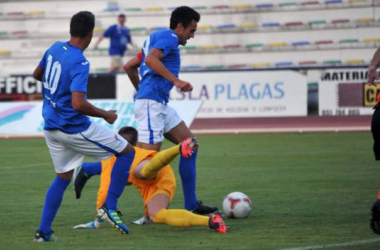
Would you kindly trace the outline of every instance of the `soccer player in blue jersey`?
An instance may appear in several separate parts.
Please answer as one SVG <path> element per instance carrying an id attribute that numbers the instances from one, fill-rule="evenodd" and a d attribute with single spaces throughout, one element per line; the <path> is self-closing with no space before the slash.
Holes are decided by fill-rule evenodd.
<path id="1" fill-rule="evenodd" d="M 128 229 L 119 217 L 116 207 L 118 199 L 123 191 L 129 175 L 129 169 L 133 161 L 135 152 L 133 147 L 126 140 L 110 129 L 90 121 L 87 116 L 100 117 L 112 125 L 117 118 L 115 110 L 106 111 L 96 107 L 86 100 L 87 84 L 90 65 L 82 53 L 91 42 L 95 21 L 95 16 L 91 12 L 83 11 L 76 14 L 71 18 L 70 27 L 71 39 L 67 42 L 56 42 L 47 50 L 33 74 L 35 78 L 43 82 L 43 107 L 42 114 L 45 122 L 44 129 L 45 140 L 49 150 L 57 175 L 47 192 L 40 225 L 34 237 L 35 242 L 57 241 L 57 239 L 52 233 L 51 226 L 62 201 L 64 193 L 71 180 L 74 169 L 82 164 L 85 155 L 97 158 L 106 159 L 114 155 L 118 156 L 111 177 L 111 182 L 107 198 L 103 206 L 98 211 L 99 216 L 104 217 L 115 227 L 123 233 L 128 233 Z"/>
<path id="2" fill-rule="evenodd" d="M 132 83 L 137 89 L 134 111 L 139 135 L 139 140 L 138 147 L 158 151 L 160 150 L 164 137 L 176 144 L 186 139 L 194 136 L 190 130 L 178 115 L 175 110 L 167 105 L 169 98 L 169 92 L 174 86 L 184 92 L 192 91 L 192 86 L 189 82 L 183 81 L 178 78 L 180 67 L 180 58 L 179 45 L 185 45 L 190 38 L 194 38 L 200 16 L 194 9 L 186 6 L 176 8 L 172 13 L 170 20 L 170 29 L 163 29 L 152 33 L 144 43 L 140 69 L 140 74 L 141 80 L 139 79 L 136 66 L 140 62 L 138 57 L 131 60 L 131 67 L 128 66 L 125 68 Z M 198 200 L 196 194 L 196 167 L 197 149 L 190 158 L 180 157 L 179 172 L 181 177 L 186 209 L 195 213 L 204 214 L 215 212 L 218 208 L 201 204 Z"/>
<path id="3" fill-rule="evenodd" d="M 118 24 L 113 25 L 108 28 L 99 38 L 94 47 L 97 48 L 100 43 L 104 38 L 110 38 L 109 54 L 111 58 L 111 65 L 110 72 L 115 72 L 123 70 L 123 64 L 122 59 L 127 49 L 128 44 L 132 45 L 132 39 L 130 34 L 130 30 L 125 26 L 126 17 L 123 13 L 118 16 Z"/>

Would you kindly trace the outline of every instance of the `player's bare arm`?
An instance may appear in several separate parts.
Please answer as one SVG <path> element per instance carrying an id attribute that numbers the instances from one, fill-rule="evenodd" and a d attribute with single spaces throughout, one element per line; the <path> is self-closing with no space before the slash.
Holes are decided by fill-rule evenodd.
<path id="1" fill-rule="evenodd" d="M 113 124 L 117 118 L 117 115 L 115 110 L 111 110 L 107 111 L 96 107 L 86 100 L 85 96 L 86 94 L 82 92 L 72 92 L 72 105 L 74 109 L 83 114 L 86 115 L 94 117 L 98 117 L 102 118 L 110 124 Z"/>
<path id="2" fill-rule="evenodd" d="M 378 48 L 374 55 L 370 65 L 368 68 L 368 83 L 371 85 L 377 85 L 373 83 L 375 82 L 374 81 L 379 79 L 379 74 L 377 71 L 378 66 L 380 65 L 380 48 Z"/>
<path id="3" fill-rule="evenodd" d="M 141 62 L 138 56 L 136 56 L 130 60 L 124 65 L 124 69 L 133 85 L 136 90 L 137 92 L 138 90 L 138 85 L 140 81 L 139 75 L 138 72 L 138 68 Z"/>
<path id="4" fill-rule="evenodd" d="M 183 81 L 179 79 L 168 70 L 161 61 L 163 57 L 163 53 L 161 49 L 152 48 L 147 56 L 145 60 L 145 63 L 154 71 L 171 82 L 178 88 L 183 92 L 187 92 L 192 91 L 193 87 L 192 86 L 189 82 Z"/>
<path id="5" fill-rule="evenodd" d="M 33 73 L 33 77 L 37 80 L 42 81 L 43 73 L 44 73 L 44 69 L 39 66 L 37 66 Z"/>
<path id="6" fill-rule="evenodd" d="M 98 49 L 99 44 L 101 43 L 104 38 L 104 35 L 101 35 L 97 41 L 94 46 L 95 49 Z"/>

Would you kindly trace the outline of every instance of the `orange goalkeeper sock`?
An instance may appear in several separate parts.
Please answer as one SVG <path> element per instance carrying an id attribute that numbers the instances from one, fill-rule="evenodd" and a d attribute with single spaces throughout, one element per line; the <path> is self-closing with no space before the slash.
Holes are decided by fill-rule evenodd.
<path id="1" fill-rule="evenodd" d="M 141 175 L 145 178 L 149 179 L 155 177 L 159 171 L 160 170 L 167 165 L 180 153 L 179 149 L 180 145 L 176 145 L 176 146 L 170 148 L 162 151 L 156 154 L 150 161 L 150 162 L 145 165 L 141 171 Z"/>
<path id="2" fill-rule="evenodd" d="M 184 227 L 199 226 L 203 226 L 208 227 L 209 225 L 209 217 L 207 216 L 197 215 L 183 209 L 163 209 L 158 212 L 153 220 L 154 223 L 159 224 L 164 224 L 176 227 Z"/>

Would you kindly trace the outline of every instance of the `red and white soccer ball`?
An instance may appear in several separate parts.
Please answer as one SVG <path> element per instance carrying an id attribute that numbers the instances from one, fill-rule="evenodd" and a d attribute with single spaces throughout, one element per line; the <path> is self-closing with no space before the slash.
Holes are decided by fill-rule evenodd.
<path id="1" fill-rule="evenodd" d="M 229 194 L 224 198 L 223 203 L 223 210 L 225 214 L 228 218 L 239 219 L 247 218 L 251 211 L 252 207 L 252 203 L 249 197 L 243 193 L 239 192 L 234 192 Z"/>

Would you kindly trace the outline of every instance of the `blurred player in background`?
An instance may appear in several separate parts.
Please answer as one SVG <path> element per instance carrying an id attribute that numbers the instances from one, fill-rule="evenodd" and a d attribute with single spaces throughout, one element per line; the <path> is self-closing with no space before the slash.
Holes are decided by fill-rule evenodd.
<path id="1" fill-rule="evenodd" d="M 158 151 L 160 150 L 164 137 L 175 144 L 178 144 L 187 138 L 192 138 L 193 134 L 179 116 L 175 110 L 167 105 L 169 98 L 169 92 L 175 86 L 183 92 L 187 92 L 192 91 L 193 87 L 189 82 L 183 81 L 178 78 L 180 67 L 180 54 L 178 46 L 186 44 L 189 39 L 194 37 L 200 17 L 199 13 L 187 6 L 177 7 L 172 13 L 170 20 L 170 29 L 163 29 L 152 33 L 144 43 L 142 54 L 132 59 L 125 67 L 126 72 L 137 91 L 134 109 L 137 126 L 139 133 L 139 139 L 138 146 L 146 149 Z M 217 207 L 207 206 L 200 203 L 197 198 L 196 193 L 196 167 L 197 149 L 191 157 L 187 159 L 181 156 L 179 164 L 179 172 L 181 177 L 186 209 L 198 214 L 208 214 L 217 211 Z M 140 71 L 141 81 L 137 69 L 140 65 Z"/>
<path id="2" fill-rule="evenodd" d="M 40 225 L 34 237 L 35 242 L 57 241 L 51 230 L 52 223 L 61 204 L 64 193 L 71 180 L 74 169 L 82 164 L 85 155 L 96 158 L 107 159 L 113 155 L 117 156 L 111 175 L 107 198 L 100 209 L 111 223 L 121 231 L 127 233 L 128 229 L 123 222 L 114 215 L 116 210 L 118 199 L 123 191 L 129 176 L 129 170 L 135 154 L 134 148 L 123 138 L 112 130 L 98 124 L 91 122 L 87 116 L 100 117 L 112 125 L 118 117 L 114 110 L 107 111 L 97 108 L 87 101 L 86 94 L 90 64 L 83 55 L 83 51 L 87 48 L 92 39 L 95 22 L 95 17 L 91 12 L 83 11 L 76 14 L 71 18 L 70 27 L 71 39 L 67 42 L 56 42 L 47 50 L 33 74 L 35 78 L 43 82 L 43 108 L 42 112 L 45 124 L 44 129 L 45 140 L 49 150 L 57 175 L 47 192 Z"/>
<path id="3" fill-rule="evenodd" d="M 125 53 L 128 48 L 128 43 L 133 47 L 132 39 L 130 34 L 130 30 L 125 26 L 126 18 L 125 14 L 119 14 L 117 20 L 118 23 L 109 27 L 99 38 L 95 44 L 95 49 L 97 49 L 102 40 L 106 37 L 110 39 L 109 54 L 111 58 L 111 63 L 110 72 L 123 72 L 123 63 L 122 59 Z"/>
<path id="4" fill-rule="evenodd" d="M 164 224 L 176 227 L 182 227 L 201 226 L 208 227 L 222 233 L 227 233 L 227 228 L 219 212 L 208 216 L 198 215 L 183 209 L 168 209 L 172 201 L 176 187 L 176 182 L 174 174 L 169 164 L 176 156 L 180 154 L 185 158 L 190 157 L 196 144 L 195 138 L 188 138 L 180 144 L 157 153 L 156 151 L 143 149 L 135 147 L 135 157 L 131 167 L 131 173 L 127 184 L 133 184 L 139 191 L 144 201 L 144 213 L 148 221 L 158 224 Z M 101 181 L 98 193 L 96 211 L 100 208 L 106 199 L 110 181 L 110 175 L 116 159 L 116 156 L 98 163 L 85 163 L 83 167 L 85 171 L 79 173 L 87 173 L 86 181 L 93 175 L 101 174 Z M 138 136 L 137 131 L 132 127 L 123 127 L 119 132 L 130 144 L 136 144 Z M 92 229 L 99 228 L 103 220 L 102 215 L 98 213 L 98 218 L 94 221 L 84 224 L 76 226 L 75 229 Z M 75 185 L 75 190 L 79 198 L 83 187 Z M 97 174 L 92 170 L 98 168 Z M 77 179 L 83 178 L 78 175 Z M 80 185 L 86 182 L 79 182 Z M 97 167 L 92 167 L 97 164 Z"/>
<path id="5" fill-rule="evenodd" d="M 374 151 L 376 161 L 380 160 L 380 102 L 380 93 L 377 97 L 377 103 L 374 108 L 374 112 L 372 118 L 371 130 L 374 141 L 373 151 Z M 371 85 L 376 85 L 375 81 L 379 79 L 379 73 L 377 70 L 380 64 L 380 48 L 378 48 L 374 55 L 370 65 L 368 68 L 368 83 Z M 370 223 L 371 228 L 375 233 L 380 234 L 380 189 L 379 191 L 377 201 L 373 204 L 372 211 L 372 215 Z"/>

